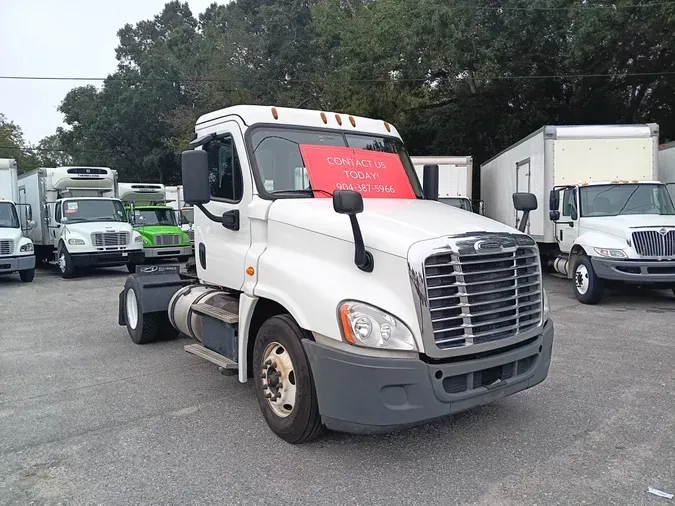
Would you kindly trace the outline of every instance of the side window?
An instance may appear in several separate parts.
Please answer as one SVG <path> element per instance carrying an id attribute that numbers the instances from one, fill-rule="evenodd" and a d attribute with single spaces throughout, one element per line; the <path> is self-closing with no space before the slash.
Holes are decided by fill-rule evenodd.
<path id="1" fill-rule="evenodd" d="M 57 223 L 60 223 L 61 221 L 61 203 L 57 203 L 56 205 L 55 203 L 55 218 L 54 218 Z"/>
<path id="2" fill-rule="evenodd" d="M 238 155 L 232 137 L 227 136 L 213 140 L 207 144 L 206 149 L 208 154 L 209 174 L 209 179 L 212 198 L 237 202 L 241 200 L 243 195 L 243 178 Z"/>
<path id="3" fill-rule="evenodd" d="M 575 194 L 574 189 L 565 189 L 563 196 L 563 207 L 562 216 L 571 216 L 573 209 L 576 209 Z"/>

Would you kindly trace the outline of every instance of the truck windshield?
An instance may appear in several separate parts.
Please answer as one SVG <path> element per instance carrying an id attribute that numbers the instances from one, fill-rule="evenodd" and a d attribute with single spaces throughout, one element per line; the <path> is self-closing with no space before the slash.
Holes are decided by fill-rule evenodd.
<path id="1" fill-rule="evenodd" d="M 675 208 L 665 185 L 655 184 L 616 184 L 612 185 L 595 185 L 580 188 L 581 217 L 601 217 L 623 215 L 648 214 L 665 215 L 675 215 Z"/>
<path id="2" fill-rule="evenodd" d="M 176 220 L 175 211 L 172 209 L 137 209 L 135 211 L 137 225 L 150 226 L 176 226 Z"/>
<path id="3" fill-rule="evenodd" d="M 456 207 L 463 210 L 473 212 L 472 203 L 468 200 L 463 198 L 455 197 L 440 197 L 439 202 Z"/>
<path id="4" fill-rule="evenodd" d="M 122 202 L 118 200 L 106 199 L 70 199 L 63 201 L 62 220 L 69 223 L 80 222 L 114 221 L 121 222 L 127 221 L 125 211 Z"/>
<path id="5" fill-rule="evenodd" d="M 20 225 L 14 204 L 10 202 L 0 202 L 0 228 L 19 228 Z"/>
<path id="6" fill-rule="evenodd" d="M 422 189 L 409 156 L 403 144 L 399 139 L 375 135 L 316 130 L 298 128 L 262 127 L 253 130 L 250 139 L 258 172 L 267 192 L 277 192 L 307 190 L 311 188 L 300 150 L 300 144 L 357 148 L 390 153 L 398 155 L 417 198 L 422 198 Z M 313 196 L 311 192 L 303 196 Z M 333 190 L 318 188 L 317 190 Z"/>

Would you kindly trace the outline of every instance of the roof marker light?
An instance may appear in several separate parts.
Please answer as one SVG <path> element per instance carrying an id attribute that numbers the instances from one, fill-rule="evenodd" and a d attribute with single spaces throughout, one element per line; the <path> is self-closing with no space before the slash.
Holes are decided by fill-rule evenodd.
<path id="1" fill-rule="evenodd" d="M 278 113 L 276 108 L 274 107 L 272 107 L 272 115 L 275 120 L 278 120 Z"/>

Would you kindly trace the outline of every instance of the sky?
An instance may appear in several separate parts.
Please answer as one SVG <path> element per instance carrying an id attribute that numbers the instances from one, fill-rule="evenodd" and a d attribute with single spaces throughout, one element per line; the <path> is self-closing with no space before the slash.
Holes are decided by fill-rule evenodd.
<path id="1" fill-rule="evenodd" d="M 17 75 L 31 76 L 104 77 L 116 69 L 115 51 L 118 41 L 116 33 L 125 24 L 152 18 L 162 10 L 167 0 L 0 0 L 0 76 Z M 63 124 L 63 117 L 56 109 L 68 91 L 74 87 L 89 84 L 100 86 L 101 82 L 43 81 L 17 81 L 0 79 L 0 112 L 22 128 L 26 140 L 34 144 Z M 202 12 L 215 0 L 187 0 L 194 16 Z"/>

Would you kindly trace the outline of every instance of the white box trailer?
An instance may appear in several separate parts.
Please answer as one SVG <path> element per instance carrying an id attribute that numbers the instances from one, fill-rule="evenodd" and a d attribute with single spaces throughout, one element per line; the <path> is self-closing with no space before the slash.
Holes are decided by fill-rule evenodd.
<path id="1" fill-rule="evenodd" d="M 675 208 L 665 185 L 658 181 L 658 124 L 631 125 L 545 126 L 481 165 L 481 193 L 487 216 L 512 226 L 518 226 L 520 214 L 513 209 L 512 196 L 513 192 L 530 192 L 537 196 L 539 207 L 530 214 L 527 232 L 539 243 L 541 252 L 558 272 L 574 280 L 577 298 L 583 303 L 597 303 L 601 298 L 605 281 L 617 281 L 675 287 Z"/>
<path id="2" fill-rule="evenodd" d="M 659 146 L 658 159 L 658 173 L 659 175 L 658 179 L 667 185 L 672 198 L 675 198 L 675 141 Z"/>
<path id="3" fill-rule="evenodd" d="M 414 156 L 410 158 L 415 168 L 418 177 L 422 182 L 422 176 L 425 164 L 435 164 L 439 166 L 439 202 L 451 205 L 467 211 L 474 211 L 472 196 L 473 158 L 470 156 Z"/>

